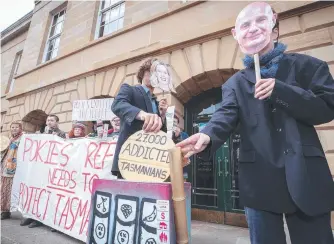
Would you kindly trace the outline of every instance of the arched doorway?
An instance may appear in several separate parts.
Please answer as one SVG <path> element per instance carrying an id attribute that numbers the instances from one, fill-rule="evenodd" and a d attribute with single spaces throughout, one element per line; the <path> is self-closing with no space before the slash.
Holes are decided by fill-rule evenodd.
<path id="1" fill-rule="evenodd" d="M 239 200 L 238 173 L 238 161 L 240 136 L 237 129 L 222 147 L 217 150 L 212 160 L 205 161 L 197 156 L 193 156 L 191 165 L 187 169 L 190 180 L 192 184 L 192 201 L 193 215 L 193 219 L 203 220 L 211 222 L 221 223 L 242 226 L 246 226 L 244 215 L 243 205 Z M 190 99 L 185 105 L 185 127 L 188 134 L 191 135 L 197 133 L 204 128 L 214 113 L 220 106 L 222 99 L 222 92 L 220 87 L 208 90 Z"/>
<path id="2" fill-rule="evenodd" d="M 35 133 L 35 132 L 40 130 L 45 124 L 47 118 L 47 114 L 44 111 L 40 110 L 35 110 L 30 112 L 22 119 L 23 131 L 27 133 Z"/>

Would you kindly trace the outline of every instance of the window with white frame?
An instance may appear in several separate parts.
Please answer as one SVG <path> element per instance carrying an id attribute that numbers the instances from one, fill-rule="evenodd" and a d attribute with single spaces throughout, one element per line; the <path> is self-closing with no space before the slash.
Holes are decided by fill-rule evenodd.
<path id="1" fill-rule="evenodd" d="M 123 28 L 124 17 L 125 7 L 125 1 L 113 0 L 102 0 L 100 6 L 99 16 L 98 21 L 98 25 L 96 34 L 96 38 L 99 38 L 103 36 L 107 35 L 120 29 Z"/>
<path id="2" fill-rule="evenodd" d="M 21 60 L 22 55 L 22 51 L 21 51 L 17 53 L 15 57 L 11 73 L 10 77 L 9 86 L 7 89 L 7 92 L 11 92 L 13 89 L 15 80 L 14 78 L 17 74 L 19 65 Z"/>
<path id="3" fill-rule="evenodd" d="M 63 28 L 65 17 L 66 10 L 65 9 L 61 11 L 54 15 L 53 15 L 51 24 L 45 50 L 44 55 L 44 59 L 43 57 L 44 62 L 54 59 L 57 55 L 59 47 L 60 39 Z"/>

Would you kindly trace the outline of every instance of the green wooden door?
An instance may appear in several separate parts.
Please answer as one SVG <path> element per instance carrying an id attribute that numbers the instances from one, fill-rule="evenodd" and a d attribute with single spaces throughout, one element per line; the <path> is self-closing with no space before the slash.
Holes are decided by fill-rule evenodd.
<path id="1" fill-rule="evenodd" d="M 189 178 L 192 183 L 192 206 L 198 208 L 217 210 L 224 211 L 225 207 L 224 192 L 224 165 L 223 161 L 224 157 L 224 149 L 229 150 L 221 147 L 215 154 L 211 160 L 204 160 L 195 155 L 192 160 L 191 169 L 191 177 Z M 195 121 L 194 126 L 194 133 L 196 133 L 205 127 L 207 120 L 201 120 L 199 121 Z"/>
<path id="2" fill-rule="evenodd" d="M 191 158 L 191 164 L 185 168 L 189 176 L 188 181 L 192 183 L 192 206 L 196 208 L 200 208 L 232 212 L 239 212 L 244 210 L 239 201 L 238 176 L 238 152 L 240 137 L 238 133 L 234 133 L 230 138 L 222 147 L 217 150 L 212 160 L 206 161 L 202 160 L 196 155 Z M 185 123 L 186 130 L 189 135 L 195 134 L 205 127 L 206 123 L 210 120 L 214 112 L 220 107 L 221 97 L 221 88 L 214 88 L 193 98 L 186 104 L 185 109 L 186 120 Z"/>
<path id="3" fill-rule="evenodd" d="M 239 156 L 240 135 L 237 131 L 237 133 L 232 134 L 228 140 L 224 145 L 222 151 L 223 149 L 223 168 L 224 174 L 223 185 L 224 187 L 223 192 L 218 193 L 224 195 L 224 208 L 226 212 L 244 212 L 244 207 L 240 201 L 239 194 L 239 178 L 238 174 L 239 170 L 239 164 L 238 160 Z"/>

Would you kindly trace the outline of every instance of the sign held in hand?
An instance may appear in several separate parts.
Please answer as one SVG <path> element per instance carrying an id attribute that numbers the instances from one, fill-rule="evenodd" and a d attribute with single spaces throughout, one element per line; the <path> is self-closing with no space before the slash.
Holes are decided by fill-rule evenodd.
<path id="1" fill-rule="evenodd" d="M 169 138 L 165 132 L 161 131 L 158 133 L 146 133 L 143 131 L 139 131 L 128 138 L 128 140 L 122 145 L 118 163 L 119 169 L 123 177 L 127 180 L 139 181 L 154 182 L 162 182 L 166 181 L 170 174 L 170 160 L 168 150 L 176 146 L 174 142 Z"/>

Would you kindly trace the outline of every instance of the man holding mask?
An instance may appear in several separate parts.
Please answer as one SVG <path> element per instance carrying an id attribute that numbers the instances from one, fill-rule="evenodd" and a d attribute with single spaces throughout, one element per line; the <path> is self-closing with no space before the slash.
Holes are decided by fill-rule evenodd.
<path id="1" fill-rule="evenodd" d="M 306 55 L 285 53 L 286 47 L 283 43 L 277 43 L 279 28 L 277 16 L 272 10 L 269 4 L 262 2 L 250 3 L 241 11 L 237 18 L 232 34 L 239 44 L 240 48 L 246 55 L 244 60 L 245 69 L 232 76 L 222 87 L 222 104 L 205 128 L 199 133 L 194 135 L 178 144 L 186 158 L 198 152 L 200 157 L 211 157 L 218 148 L 224 143 L 239 123 L 241 139 L 239 162 L 240 198 L 244 205 L 252 244 L 286 244 L 283 220 L 284 215 L 288 226 L 292 244 L 334 244 L 330 221 L 330 213 L 334 207 L 334 183 L 322 147 L 314 126 L 332 121 L 334 117 L 334 81 L 325 62 Z M 256 80 L 253 56 L 259 54 L 261 79 Z"/>
<path id="2" fill-rule="evenodd" d="M 112 169 L 112 174 L 121 179 L 122 177 L 119 171 L 118 164 L 118 159 L 121 148 L 124 143 L 131 135 L 140 130 L 144 130 L 146 132 L 159 132 L 160 130 L 167 131 L 166 122 L 166 112 L 168 107 L 166 99 L 162 99 L 158 103 L 153 93 L 154 88 L 151 84 L 150 77 L 151 66 L 155 59 L 147 59 L 141 66 L 137 74 L 137 78 L 140 84 L 141 85 L 131 86 L 125 83 L 121 87 L 119 92 L 115 98 L 112 107 L 113 113 L 121 119 L 121 125 L 119 135 L 116 147 Z"/>

